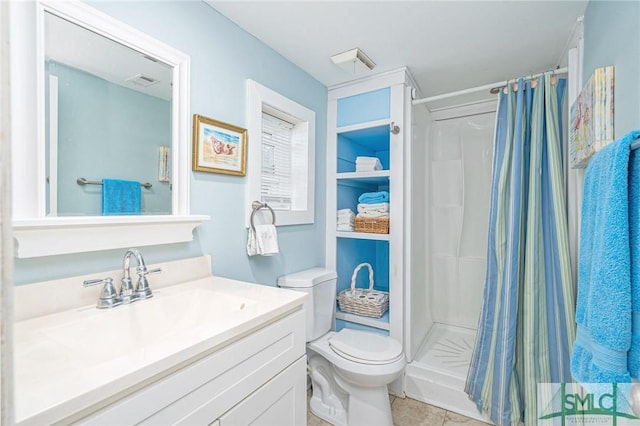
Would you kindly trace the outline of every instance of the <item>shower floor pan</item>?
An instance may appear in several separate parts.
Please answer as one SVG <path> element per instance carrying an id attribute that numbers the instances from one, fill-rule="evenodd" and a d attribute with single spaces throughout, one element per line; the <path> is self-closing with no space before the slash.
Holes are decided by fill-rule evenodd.
<path id="1" fill-rule="evenodd" d="M 476 332 L 475 330 L 445 324 L 435 323 L 413 361 L 406 367 L 405 386 L 405 394 L 414 399 L 437 406 L 476 419 L 486 421 L 480 414 L 475 406 L 464 392 L 465 381 L 471 358 Z"/>

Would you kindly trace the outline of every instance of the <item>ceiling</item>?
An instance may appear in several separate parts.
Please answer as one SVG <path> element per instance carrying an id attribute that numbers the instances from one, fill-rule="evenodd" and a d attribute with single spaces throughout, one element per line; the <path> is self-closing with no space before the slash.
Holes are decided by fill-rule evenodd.
<path id="1" fill-rule="evenodd" d="M 422 96 L 432 96 L 514 78 L 564 66 L 569 39 L 575 34 L 576 22 L 586 9 L 587 0 L 557 1 L 359 1 L 230 1 L 206 0 L 208 4 L 327 86 L 331 86 L 358 78 L 332 62 L 329 56 L 359 47 L 376 63 L 374 74 L 407 66 L 416 81 Z"/>
<path id="2" fill-rule="evenodd" d="M 172 92 L 172 70 L 170 66 L 132 49 L 106 37 L 50 13 L 45 13 L 45 54 L 47 59 L 62 63 L 66 65 L 93 75 L 118 85 L 166 100 L 171 100 Z M 140 76 L 152 79 L 152 83 L 134 77 Z"/>

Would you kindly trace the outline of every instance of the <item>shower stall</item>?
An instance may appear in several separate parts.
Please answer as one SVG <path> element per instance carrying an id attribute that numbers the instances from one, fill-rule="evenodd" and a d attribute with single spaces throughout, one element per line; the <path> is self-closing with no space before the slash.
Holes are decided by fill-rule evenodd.
<path id="1" fill-rule="evenodd" d="M 412 227 L 410 240 L 411 254 L 408 267 L 410 287 L 405 305 L 405 347 L 409 363 L 406 370 L 404 389 L 407 396 L 462 414 L 480 419 L 478 411 L 464 392 L 464 385 L 473 347 L 481 304 L 485 275 L 496 102 L 492 100 L 467 106 L 429 110 L 416 104 L 412 112 L 411 193 L 410 220 Z"/>

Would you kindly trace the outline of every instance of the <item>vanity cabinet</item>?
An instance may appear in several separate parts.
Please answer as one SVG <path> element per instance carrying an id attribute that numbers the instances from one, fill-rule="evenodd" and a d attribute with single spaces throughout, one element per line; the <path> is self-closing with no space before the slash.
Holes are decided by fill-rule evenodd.
<path id="1" fill-rule="evenodd" d="M 389 335 L 403 343 L 404 258 L 403 253 L 405 242 L 405 144 L 409 139 L 411 125 L 408 112 L 411 107 L 411 78 L 406 68 L 330 88 L 328 105 L 327 188 L 327 266 L 338 273 L 337 293 L 350 287 L 352 274 L 356 266 L 365 261 L 373 266 L 375 289 L 389 292 L 389 311 L 379 319 L 342 312 L 336 305 L 336 329 L 347 328 L 362 329 Z M 357 215 L 358 198 L 362 193 L 384 191 L 389 191 L 389 233 L 377 233 L 337 231 L 337 210 L 350 208 Z M 383 170 L 369 171 L 356 171 L 356 160 L 357 156 L 378 157 Z M 367 273 L 361 270 L 357 280 L 357 287 L 368 287 L 369 282 Z"/>
<path id="2" fill-rule="evenodd" d="M 231 425 L 263 424 L 298 425 L 306 423 L 306 384 L 305 321 L 304 312 L 300 309 L 248 334 L 225 347 L 203 355 L 194 361 L 178 366 L 163 377 L 150 383 L 143 383 L 128 396 L 117 401 L 109 401 L 107 406 L 95 413 L 73 422 L 82 425 L 130 424 Z"/>

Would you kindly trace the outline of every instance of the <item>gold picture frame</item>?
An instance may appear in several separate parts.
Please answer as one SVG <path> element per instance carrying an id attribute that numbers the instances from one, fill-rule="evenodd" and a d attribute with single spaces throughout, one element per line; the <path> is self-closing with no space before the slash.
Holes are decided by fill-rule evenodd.
<path id="1" fill-rule="evenodd" d="M 193 171 L 224 174 L 242 176 L 246 176 L 247 142 L 247 130 L 243 128 L 195 114 L 193 121 L 193 138 L 192 167 Z"/>

